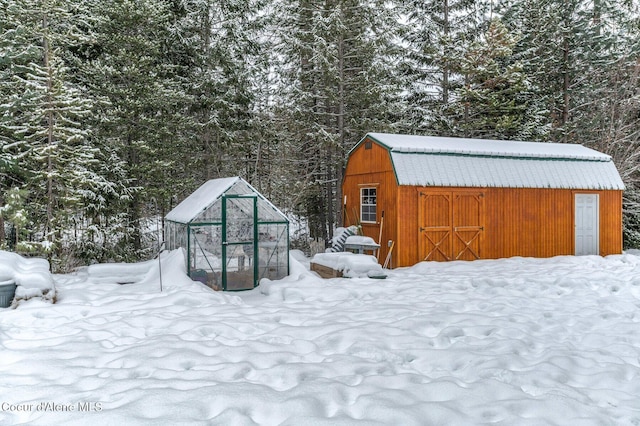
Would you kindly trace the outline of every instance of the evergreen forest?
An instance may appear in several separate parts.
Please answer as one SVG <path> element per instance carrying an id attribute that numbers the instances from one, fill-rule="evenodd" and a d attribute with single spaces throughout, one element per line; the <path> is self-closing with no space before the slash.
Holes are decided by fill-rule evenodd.
<path id="1" fill-rule="evenodd" d="M 207 179 L 240 175 L 302 226 L 292 225 L 294 247 L 312 239 L 328 241 L 340 222 L 340 186 L 347 153 L 368 131 L 580 144 L 612 155 L 624 182 L 624 246 L 640 247 L 640 12 L 637 0 L 0 0 L 0 248 L 46 256 L 58 271 L 93 262 L 135 261 L 152 257 L 158 246 L 160 218 Z"/>

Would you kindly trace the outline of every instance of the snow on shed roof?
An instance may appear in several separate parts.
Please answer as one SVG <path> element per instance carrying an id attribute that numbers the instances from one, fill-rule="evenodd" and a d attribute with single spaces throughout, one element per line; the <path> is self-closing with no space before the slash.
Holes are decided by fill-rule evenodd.
<path id="1" fill-rule="evenodd" d="M 241 178 L 236 176 L 236 177 L 213 179 L 206 182 L 186 198 L 166 215 L 166 220 L 182 223 L 189 222 L 204 210 L 208 208 L 211 204 L 226 192 L 236 182 Z"/>
<path id="2" fill-rule="evenodd" d="M 607 190 L 624 190 L 624 185 L 610 156 L 580 145 L 570 144 L 504 141 L 370 133 L 366 135 L 389 149 L 399 185 L 434 186 L 544 188 Z"/>
<path id="3" fill-rule="evenodd" d="M 610 161 L 612 157 L 581 145 L 575 144 L 494 140 L 459 138 L 390 134 L 380 133 L 369 133 L 367 136 L 387 147 L 393 152 L 474 155 L 483 156 L 533 158 L 556 159 L 575 159 L 597 161 Z"/>
<path id="4" fill-rule="evenodd" d="M 623 190 L 624 185 L 613 162 L 595 161 L 557 160 L 493 157 L 477 157 L 458 155 L 436 155 L 392 152 L 391 155 L 399 185 L 434 186 L 486 187 L 580 189 L 603 190 Z"/>

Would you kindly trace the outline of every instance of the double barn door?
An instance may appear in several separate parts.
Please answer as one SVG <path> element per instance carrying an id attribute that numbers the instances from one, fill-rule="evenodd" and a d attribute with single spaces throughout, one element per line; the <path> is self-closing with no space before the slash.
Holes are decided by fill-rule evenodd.
<path id="1" fill-rule="evenodd" d="M 484 228 L 483 219 L 483 194 L 479 192 L 463 191 L 432 191 L 424 189 L 418 191 L 419 201 L 419 254 L 421 260 L 438 261 L 463 260 L 472 260 L 479 259 L 481 255 L 481 239 Z"/>

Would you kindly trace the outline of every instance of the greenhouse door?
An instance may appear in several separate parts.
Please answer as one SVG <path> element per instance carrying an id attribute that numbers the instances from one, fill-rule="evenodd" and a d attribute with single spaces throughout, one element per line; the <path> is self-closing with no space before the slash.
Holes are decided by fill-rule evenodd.
<path id="1" fill-rule="evenodd" d="M 258 254 L 256 241 L 257 225 L 257 198 L 252 195 L 227 195 L 222 197 L 222 232 L 223 236 L 222 247 L 222 278 L 223 290 L 245 290 L 252 289 L 256 286 L 257 268 L 258 263 L 257 254 Z"/>

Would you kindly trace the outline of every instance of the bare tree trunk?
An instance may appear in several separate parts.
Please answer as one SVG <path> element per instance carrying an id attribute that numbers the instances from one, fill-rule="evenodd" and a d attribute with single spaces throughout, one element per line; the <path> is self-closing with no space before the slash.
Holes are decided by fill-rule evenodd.
<path id="1" fill-rule="evenodd" d="M 209 109 L 203 107 L 201 121 L 202 119 L 203 131 L 202 137 L 203 153 L 203 162 L 202 166 L 204 169 L 203 173 L 205 181 L 212 179 L 212 166 L 214 147 L 212 144 L 212 136 L 209 124 Z M 211 10 L 211 4 L 208 0 L 205 13 L 202 17 L 202 34 L 203 46 L 202 44 L 203 57 L 209 58 L 210 50 L 212 26 L 210 10 Z M 206 96 L 210 97 L 211 93 L 207 93 Z"/>
<path id="2" fill-rule="evenodd" d="M 593 3 L 593 23 L 596 29 L 596 35 L 599 36 L 601 35 L 602 24 L 601 19 L 602 21 L 602 11 L 601 0 L 594 0 Z M 595 39 L 594 42 L 595 44 Z"/>
<path id="3" fill-rule="evenodd" d="M 335 145 L 333 140 L 329 139 L 329 144 L 326 148 L 325 153 L 324 172 L 324 189 L 326 208 L 326 213 L 323 211 L 323 236 L 326 241 L 332 238 L 333 234 L 334 220 L 334 202 L 333 197 L 334 173 L 333 174 L 335 161 L 334 154 Z M 331 134 L 335 131 L 335 127 L 332 126 L 333 122 L 332 114 L 335 110 L 330 103 L 329 99 L 325 96 L 324 105 L 324 125 L 327 132 Z"/>
<path id="4" fill-rule="evenodd" d="M 563 78 L 563 100 L 562 119 L 561 123 L 563 127 L 568 123 L 569 119 L 569 112 L 570 96 L 569 92 L 570 88 L 569 63 L 569 42 L 567 37 L 565 37 L 563 45 L 563 61 L 564 65 Z M 565 130 L 563 138 L 566 143 L 567 139 L 567 133 Z"/>
<path id="5" fill-rule="evenodd" d="M 53 77 L 52 73 L 52 69 L 50 65 L 50 47 L 47 35 L 48 22 L 46 12 L 43 18 L 43 27 L 45 31 L 45 35 L 43 39 L 43 57 L 45 69 L 47 70 L 47 101 L 48 105 L 47 120 L 47 144 L 49 148 L 47 151 L 47 200 L 46 215 L 45 236 L 50 243 L 53 237 L 51 234 L 53 221 L 53 205 L 54 201 L 53 186 L 53 168 L 52 151 L 54 143 L 54 126 L 53 103 L 52 94 L 53 86 L 52 81 Z"/>
<path id="6" fill-rule="evenodd" d="M 344 213 L 342 210 L 342 190 L 341 186 L 343 173 L 342 166 L 343 153 L 345 142 L 345 126 L 344 122 L 345 110 L 345 60 L 345 44 L 342 34 L 339 39 L 338 47 L 339 67 L 339 82 L 338 91 L 339 97 L 338 101 L 337 122 L 337 128 L 339 136 L 338 144 L 336 148 L 336 162 L 335 166 L 336 170 L 335 179 L 336 177 L 336 208 L 335 213 L 341 213 L 336 215 L 336 222 L 338 226 L 342 226 Z"/>
<path id="7" fill-rule="evenodd" d="M 442 96 L 443 105 L 447 105 L 449 101 L 449 66 L 448 59 L 445 59 L 443 66 Z M 444 37 L 446 41 L 445 45 L 447 49 L 449 46 L 448 40 L 450 31 L 449 16 L 449 4 L 448 0 L 444 0 L 443 11 L 443 26 L 444 24 L 443 31 Z"/>
<path id="8" fill-rule="evenodd" d="M 568 132 L 566 128 L 569 120 L 570 96 L 569 90 L 571 81 L 570 76 L 570 66 L 569 62 L 570 50 L 569 35 L 565 32 L 563 35 L 563 65 L 562 63 L 563 71 L 563 99 L 561 121 L 561 125 L 563 128 L 563 142 L 568 142 Z M 565 18 L 564 20 L 565 28 L 571 28 L 570 15 L 568 1 L 565 0 Z"/>
<path id="9" fill-rule="evenodd" d="M 468 100 L 467 99 L 464 103 L 464 116 L 463 120 L 464 124 L 464 136 L 466 137 L 470 137 L 469 130 L 469 114 L 470 104 Z M 465 86 L 467 90 L 468 92 L 470 88 L 470 79 L 468 74 L 465 74 Z"/>
<path id="10" fill-rule="evenodd" d="M 140 208 L 141 210 L 140 202 L 140 198 L 137 191 L 134 191 L 130 199 L 128 212 L 129 226 L 133 228 L 132 232 L 133 248 L 136 255 L 140 251 L 142 247 L 141 229 L 140 216 L 141 218 Z M 138 154 L 133 144 L 131 135 L 129 134 L 127 138 L 127 164 L 131 167 L 138 164 L 139 161 Z M 138 178 L 131 172 L 129 178 L 133 178 L 135 186 L 139 184 Z"/>
<path id="11" fill-rule="evenodd" d="M 1 246 L 5 243 L 6 239 L 5 228 L 5 223 L 4 219 L 2 215 L 0 215 L 0 246 Z M 4 190 L 0 190 L 0 206 L 4 206 Z"/>

